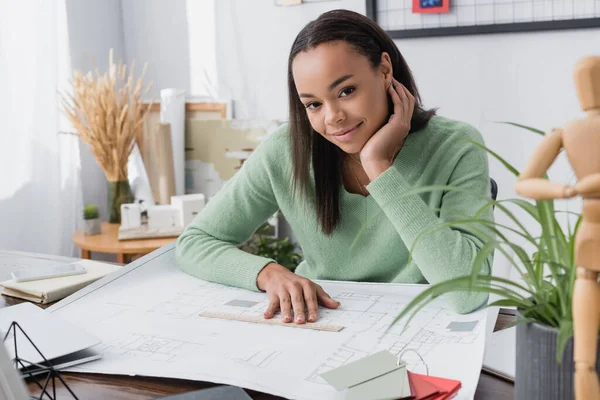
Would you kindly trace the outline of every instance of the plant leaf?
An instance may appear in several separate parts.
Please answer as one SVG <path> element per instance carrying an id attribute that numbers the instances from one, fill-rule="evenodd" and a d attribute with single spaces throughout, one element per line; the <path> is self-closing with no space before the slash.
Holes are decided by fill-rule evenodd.
<path id="1" fill-rule="evenodd" d="M 415 314 L 410 312 L 419 306 L 422 307 L 440 295 L 452 292 L 459 291 L 481 292 L 490 294 L 494 294 L 506 298 L 510 298 L 517 302 L 521 308 L 531 308 L 532 304 L 531 301 L 519 295 L 511 295 L 510 291 L 495 289 L 488 284 L 492 281 L 498 281 L 498 277 L 486 275 L 481 277 L 473 285 L 470 276 L 464 276 L 452 279 L 435 284 L 426 289 L 410 301 L 393 321 L 390 327 L 406 316 L 409 316 L 407 323 L 413 318 Z"/>
<path id="2" fill-rule="evenodd" d="M 512 299 L 501 299 L 488 304 L 488 307 L 518 307 L 518 302 L 516 302 Z"/>
<path id="3" fill-rule="evenodd" d="M 500 210 L 502 211 L 517 225 L 525 235 L 530 236 L 532 235 L 529 232 L 525 227 L 520 221 L 518 218 L 516 218 L 512 212 L 508 210 L 509 209 L 499 202 L 496 202 L 495 206 Z"/>
<path id="4" fill-rule="evenodd" d="M 350 247 L 350 249 L 353 249 L 356 244 L 357 243 L 359 238 L 361 237 L 367 226 L 367 221 L 365 221 L 362 225 L 354 239 Z"/>
<path id="5" fill-rule="evenodd" d="M 396 199 L 400 199 L 406 197 L 411 196 L 422 193 L 438 191 L 454 191 L 471 193 L 473 196 L 477 196 L 481 198 L 489 199 L 489 196 L 483 196 L 482 194 L 478 193 L 465 189 L 461 187 L 449 185 L 427 185 L 425 186 L 420 186 L 414 187 L 400 194 Z"/>
<path id="6" fill-rule="evenodd" d="M 558 273 L 556 269 L 556 263 L 560 264 L 562 260 L 560 249 L 556 239 L 558 236 L 556 219 L 554 213 L 554 203 L 550 200 L 545 200 L 543 201 L 536 201 L 536 205 L 540 215 L 540 224 L 542 228 L 542 232 L 543 242 L 540 243 L 542 249 L 546 249 L 551 262 L 547 263 L 555 281 L 558 282 Z M 556 285 L 558 296 L 560 300 L 560 305 L 563 316 L 568 312 L 566 308 L 571 306 L 565 302 L 569 296 L 566 296 L 561 285 Z M 538 270 L 539 277 L 543 276 L 543 265 L 542 263 Z"/>
<path id="7" fill-rule="evenodd" d="M 572 288 L 574 287 L 574 283 L 576 278 L 575 257 L 575 248 L 576 236 L 582 221 L 582 215 L 580 215 L 576 223 L 570 238 L 569 249 L 570 258 L 569 261 L 570 265 L 574 267 L 570 269 L 569 282 L 569 286 L 570 292 L 572 295 Z"/>
<path id="8" fill-rule="evenodd" d="M 488 258 L 494 251 L 497 245 L 497 241 L 488 241 L 480 248 L 475 257 L 472 264 L 471 278 L 471 282 L 474 283 L 477 279 L 481 272 L 482 267 Z"/>
<path id="9" fill-rule="evenodd" d="M 512 173 L 516 176 L 520 176 L 520 172 L 503 158 L 498 154 L 484 145 L 478 142 L 469 139 L 463 138 L 461 138 L 461 140 L 465 140 L 476 146 L 481 148 L 487 152 L 495 158 L 502 164 Z"/>
<path id="10" fill-rule="evenodd" d="M 540 217 L 539 212 L 536 206 L 536 205 L 522 199 L 518 199 L 514 198 L 510 199 L 506 200 L 509 201 L 514 204 L 520 207 L 532 216 L 535 220 L 539 222 L 540 221 Z"/>
<path id="11" fill-rule="evenodd" d="M 557 341 L 556 358 L 558 363 L 561 363 L 563 358 L 564 352 L 565 347 L 568 341 L 573 335 L 573 324 L 572 320 L 560 320 L 559 332 Z"/>
<path id="12" fill-rule="evenodd" d="M 545 136 L 545 132 L 538 129 L 534 128 L 524 125 L 516 123 L 505 121 L 495 121 L 498 123 L 510 125 L 524 129 L 528 130 L 532 132 L 540 135 Z"/>

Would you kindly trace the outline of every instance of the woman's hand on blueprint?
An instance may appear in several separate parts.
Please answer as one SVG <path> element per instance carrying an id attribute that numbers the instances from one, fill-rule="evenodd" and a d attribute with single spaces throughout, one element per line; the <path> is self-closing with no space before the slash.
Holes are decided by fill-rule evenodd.
<path id="1" fill-rule="evenodd" d="M 337 308 L 341 304 L 337 301 L 332 299 L 320 286 L 306 278 L 300 277 L 283 266 L 275 263 L 270 263 L 262 269 L 257 278 L 257 285 L 260 290 L 266 291 L 269 299 L 269 305 L 264 314 L 265 319 L 271 319 L 277 311 L 281 311 L 283 322 L 294 322 L 300 324 L 307 322 L 315 322 L 318 317 L 318 305 L 333 309 Z"/>

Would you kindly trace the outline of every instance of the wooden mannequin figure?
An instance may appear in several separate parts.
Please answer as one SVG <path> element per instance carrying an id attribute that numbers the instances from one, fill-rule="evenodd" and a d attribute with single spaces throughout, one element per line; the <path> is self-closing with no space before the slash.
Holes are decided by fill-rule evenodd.
<path id="1" fill-rule="evenodd" d="M 600 392 L 596 370 L 597 339 L 600 320 L 600 286 L 597 279 L 600 272 L 600 57 L 586 57 L 577 63 L 575 70 L 575 82 L 581 107 L 587 114 L 584 118 L 570 122 L 562 129 L 555 129 L 545 136 L 543 141 L 533 154 L 515 188 L 520 195 L 539 200 L 567 198 L 579 195 L 583 198 L 582 219 L 575 241 L 575 260 L 577 271 L 572 303 L 574 331 L 575 391 L 575 398 L 579 400 L 585 399 L 600 400 Z M 577 183 L 573 186 L 562 185 L 542 178 L 559 153 L 563 147 L 577 178 Z"/>

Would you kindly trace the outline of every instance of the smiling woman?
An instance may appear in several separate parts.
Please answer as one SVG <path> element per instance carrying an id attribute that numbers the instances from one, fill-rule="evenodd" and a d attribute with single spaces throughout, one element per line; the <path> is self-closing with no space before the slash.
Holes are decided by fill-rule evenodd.
<path id="1" fill-rule="evenodd" d="M 337 188 L 342 180 L 350 191 L 364 193 L 361 189 L 388 167 L 398 153 L 407 134 L 422 129 L 435 112 L 422 110 L 417 88 L 409 68 L 393 41 L 373 22 L 359 14 L 346 11 L 334 11 L 307 25 L 298 35 L 292 47 L 288 63 L 288 82 L 290 109 L 298 118 L 291 118 L 290 130 L 293 143 L 294 171 L 295 182 L 304 189 L 308 178 L 306 150 L 310 147 L 314 151 L 313 168 L 318 182 L 316 195 L 319 218 L 325 232 L 331 233 L 339 220 Z M 338 147 L 341 152 L 312 134 L 313 130 Z M 339 170 L 330 167 L 337 162 L 348 164 Z M 329 164 L 314 164 L 315 159 L 328 159 Z M 369 140 L 381 127 L 385 128 L 373 141 Z"/>
<path id="2" fill-rule="evenodd" d="M 477 130 L 467 124 L 434 115 L 436 111 L 424 109 L 411 71 L 393 42 L 372 20 L 354 12 L 335 10 L 324 14 L 304 27 L 293 42 L 288 64 L 290 122 L 262 143 L 238 172 L 193 221 L 177 241 L 177 257 L 180 268 L 199 278 L 249 289 L 266 291 L 270 301 L 264 318 L 272 318 L 279 309 L 284 322 L 312 322 L 318 320 L 318 305 L 335 309 L 340 303 L 330 298 L 313 279 L 377 282 L 434 283 L 470 274 L 472 264 L 490 233 L 481 227 L 476 231 L 442 225 L 473 215 L 488 202 L 489 184 L 487 154 L 476 145 L 484 142 Z M 242 252 L 237 246 L 248 239 L 256 229 L 278 209 L 283 213 L 297 237 L 306 259 L 292 271 L 273 260 Z M 458 312 L 470 312 L 486 302 L 486 294 L 458 292 L 448 298 Z M 412 187 L 450 185 L 460 190 L 439 190 L 410 194 Z M 492 258 L 490 254 L 481 270 L 489 274 Z M 491 209 L 486 208 L 480 218 L 492 219 Z"/>

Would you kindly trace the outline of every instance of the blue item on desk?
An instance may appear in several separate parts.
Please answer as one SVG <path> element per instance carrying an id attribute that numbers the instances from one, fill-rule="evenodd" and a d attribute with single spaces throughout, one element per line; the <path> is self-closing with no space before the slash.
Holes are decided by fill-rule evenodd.
<path id="1" fill-rule="evenodd" d="M 250 396 L 241 388 L 233 386 L 223 385 L 186 393 L 166 397 L 162 397 L 156 400 L 252 400 Z"/>

